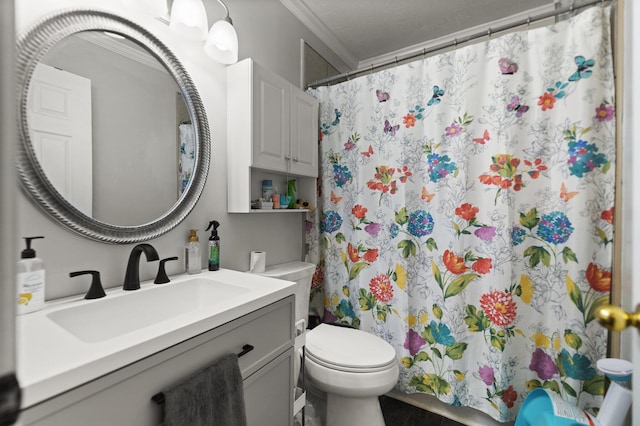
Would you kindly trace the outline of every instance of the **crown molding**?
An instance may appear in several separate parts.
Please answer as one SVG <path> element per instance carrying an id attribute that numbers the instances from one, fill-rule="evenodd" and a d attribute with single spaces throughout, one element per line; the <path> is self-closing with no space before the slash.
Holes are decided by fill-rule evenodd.
<path id="1" fill-rule="evenodd" d="M 75 36 L 93 44 L 140 63 L 149 67 L 163 72 L 167 71 L 155 57 L 140 48 L 131 47 L 104 33 L 99 31 L 86 31 L 84 32 L 76 33 Z"/>
<path id="2" fill-rule="evenodd" d="M 325 44 L 351 69 L 357 68 L 359 62 L 355 56 L 350 52 L 301 0 L 280 0 L 280 2 Z"/>

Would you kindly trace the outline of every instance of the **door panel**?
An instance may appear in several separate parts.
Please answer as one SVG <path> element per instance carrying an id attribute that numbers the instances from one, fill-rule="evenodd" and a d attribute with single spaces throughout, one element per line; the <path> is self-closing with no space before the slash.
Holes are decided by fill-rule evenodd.
<path id="1" fill-rule="evenodd" d="M 88 216 L 92 216 L 92 134 L 91 111 L 91 80 L 40 63 L 34 73 L 30 93 L 28 118 L 34 150 L 45 173 L 58 192 L 73 205 Z"/>

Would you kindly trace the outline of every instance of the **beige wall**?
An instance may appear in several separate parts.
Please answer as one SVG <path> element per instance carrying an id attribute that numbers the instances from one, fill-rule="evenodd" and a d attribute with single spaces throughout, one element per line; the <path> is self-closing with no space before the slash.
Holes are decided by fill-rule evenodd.
<path id="1" fill-rule="evenodd" d="M 16 28 L 19 33 L 24 32 L 44 16 L 60 9 L 93 7 L 112 11 L 145 27 L 170 48 L 183 63 L 198 89 L 206 109 L 212 138 L 211 170 L 200 201 L 185 221 L 172 231 L 149 242 L 157 249 L 161 257 L 180 256 L 180 262 L 168 262 L 167 269 L 169 275 L 183 271 L 182 260 L 183 248 L 190 228 L 198 228 L 203 250 L 203 266 L 207 236 L 204 229 L 210 220 L 217 219 L 221 224 L 219 231 L 221 239 L 221 264 L 224 269 L 248 270 L 250 250 L 266 250 L 268 264 L 302 259 L 303 243 L 303 216 L 276 215 L 226 214 L 226 182 L 227 178 L 226 157 L 226 67 L 214 62 L 203 55 L 202 44 L 179 39 L 170 32 L 165 24 L 140 12 L 128 9 L 118 0 L 19 0 L 16 5 Z M 87 291 L 86 281 L 68 278 L 69 272 L 86 269 L 95 269 L 101 272 L 103 284 L 107 287 L 122 285 L 126 263 L 132 245 L 111 245 L 92 241 L 76 235 L 49 219 L 20 192 L 16 198 L 18 215 L 15 245 L 11 254 L 17 262 L 22 246 L 22 236 L 43 235 L 47 238 L 34 242 L 38 256 L 44 259 L 46 270 L 46 298 L 51 299 Z M 238 35 L 240 48 L 240 59 L 250 57 L 295 84 L 300 82 L 300 40 L 303 39 L 335 66 L 344 67 L 343 63 L 284 7 L 279 0 L 226 0 Z M 223 16 L 223 11 L 217 1 L 205 0 L 211 23 Z M 157 262 L 148 264 L 142 260 L 140 270 L 142 279 L 152 279 L 157 269 Z"/>

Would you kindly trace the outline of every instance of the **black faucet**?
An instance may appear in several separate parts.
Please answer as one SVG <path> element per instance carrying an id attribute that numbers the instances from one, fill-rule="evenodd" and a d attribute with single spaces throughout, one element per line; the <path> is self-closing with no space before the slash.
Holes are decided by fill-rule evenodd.
<path id="1" fill-rule="evenodd" d="M 158 254 L 154 247 L 149 244 L 143 243 L 137 245 L 132 249 L 127 266 L 123 287 L 123 290 L 136 290 L 140 288 L 139 268 L 139 264 L 141 253 L 144 251 L 147 261 L 152 261 L 159 260 Z"/>

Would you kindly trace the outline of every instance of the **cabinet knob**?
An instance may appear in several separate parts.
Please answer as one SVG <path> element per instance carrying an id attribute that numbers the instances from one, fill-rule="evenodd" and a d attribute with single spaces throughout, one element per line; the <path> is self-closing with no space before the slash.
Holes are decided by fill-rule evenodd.
<path id="1" fill-rule="evenodd" d="M 298 162 L 298 160 L 299 162 L 298 157 L 293 157 L 293 161 L 296 162 Z"/>
<path id="2" fill-rule="evenodd" d="M 287 160 L 291 160 L 291 156 L 288 154 L 286 155 L 285 156 L 286 161 Z"/>
<path id="3" fill-rule="evenodd" d="M 619 307 L 610 305 L 605 305 L 596 312 L 596 319 L 601 325 L 610 330 L 615 331 L 621 331 L 630 326 L 635 327 L 640 330 L 640 305 L 637 306 L 635 313 L 628 313 Z"/>

